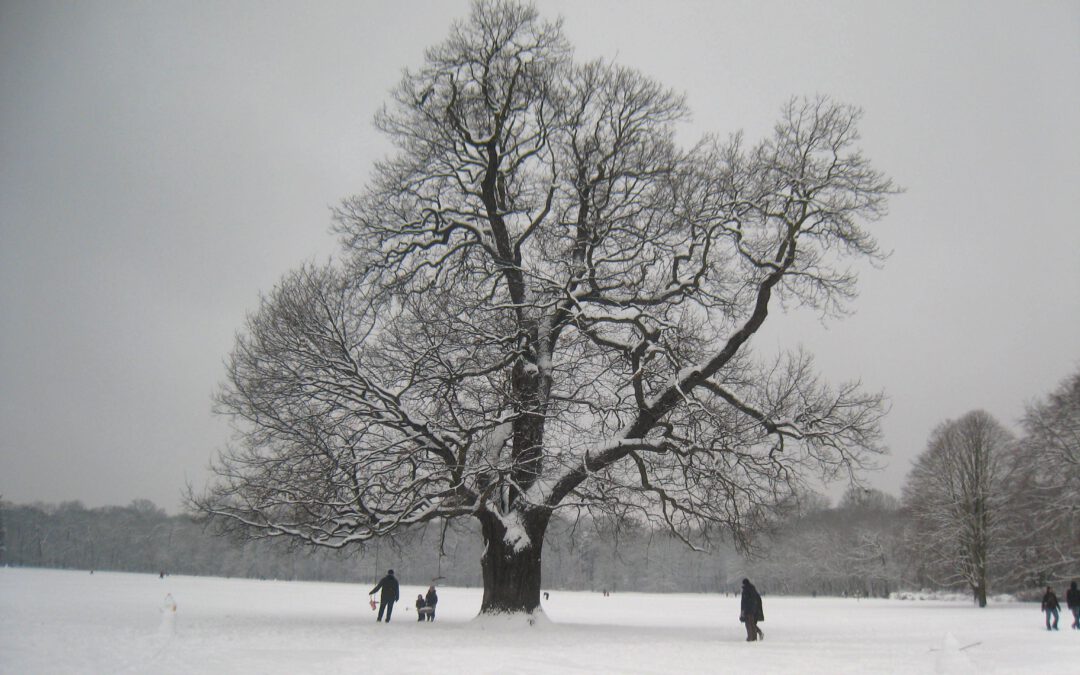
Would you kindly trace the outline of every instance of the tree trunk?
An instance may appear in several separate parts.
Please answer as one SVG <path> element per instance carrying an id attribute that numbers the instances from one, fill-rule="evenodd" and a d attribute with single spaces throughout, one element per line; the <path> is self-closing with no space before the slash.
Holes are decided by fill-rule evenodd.
<path id="1" fill-rule="evenodd" d="M 980 608 L 985 608 L 987 604 L 986 588 L 985 581 L 974 588 L 974 599 Z"/>
<path id="2" fill-rule="evenodd" d="M 478 517 L 481 523 L 485 546 L 482 562 L 484 593 L 481 608 L 481 614 L 519 613 L 532 614 L 539 608 L 541 587 L 541 552 L 549 515 L 545 513 L 520 514 L 525 540 L 517 542 L 506 540 L 507 529 L 502 520 L 490 512 L 482 512 Z"/>
<path id="3" fill-rule="evenodd" d="M 976 602 L 981 609 L 987 606 L 987 576 L 986 565 L 987 555 L 986 550 L 988 548 L 984 540 L 980 539 L 979 544 L 975 553 L 976 558 L 975 571 L 976 578 L 973 590 Z"/>

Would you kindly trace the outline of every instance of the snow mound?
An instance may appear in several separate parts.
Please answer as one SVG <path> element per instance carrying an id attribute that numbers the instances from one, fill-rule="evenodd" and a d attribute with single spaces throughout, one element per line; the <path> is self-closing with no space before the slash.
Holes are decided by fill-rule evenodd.
<path id="1" fill-rule="evenodd" d="M 940 674 L 955 675 L 978 675 L 978 670 L 974 664 L 963 651 L 956 637 L 951 633 L 947 633 L 942 647 L 935 661 L 935 672 Z"/>
<path id="2" fill-rule="evenodd" d="M 493 614 L 480 614 L 468 624 L 470 628 L 485 631 L 499 631 L 514 632 L 524 630 L 531 630 L 553 626 L 551 621 L 542 610 L 538 609 L 535 613 L 530 614 L 521 612 L 517 613 Z"/>
<path id="3" fill-rule="evenodd" d="M 890 593 L 889 599 L 894 600 L 917 601 L 971 602 L 973 602 L 973 596 L 969 593 L 946 591 L 934 591 L 925 589 L 920 591 L 901 591 Z M 1016 602 L 1016 596 L 1009 594 L 999 594 L 992 596 L 988 596 L 988 602 L 999 603 Z"/>

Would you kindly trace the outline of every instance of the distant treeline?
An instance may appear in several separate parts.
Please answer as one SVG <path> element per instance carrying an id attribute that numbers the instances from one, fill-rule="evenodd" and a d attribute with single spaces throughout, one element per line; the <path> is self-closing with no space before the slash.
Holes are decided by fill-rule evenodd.
<path id="1" fill-rule="evenodd" d="M 125 507 L 86 508 L 80 503 L 20 505 L 0 501 L 0 565 L 238 577 L 371 583 L 391 567 L 405 584 L 425 585 L 438 578 L 443 585 L 482 586 L 480 562 L 482 541 L 477 527 L 436 523 L 349 550 L 299 548 L 283 538 L 244 541 L 214 534 L 187 516 L 171 516 L 147 500 L 138 500 Z M 679 541 L 660 533 L 613 534 L 591 523 L 559 521 L 549 529 L 543 567 L 545 587 L 580 590 L 717 591 L 733 587 L 731 561 L 740 562 L 732 551 L 711 554 L 692 551 Z"/>
<path id="2" fill-rule="evenodd" d="M 881 492 L 853 490 L 834 508 L 823 499 L 808 498 L 802 514 L 773 536 L 753 559 L 745 558 L 723 543 L 711 552 L 695 552 L 669 534 L 621 523 L 616 526 L 583 518 L 573 521 L 558 518 L 548 531 L 543 564 L 545 589 L 668 592 L 733 592 L 745 575 L 767 593 L 884 596 L 893 591 L 929 587 L 920 576 L 920 564 L 904 548 L 905 517 L 897 499 Z M 170 516 L 149 501 L 138 500 L 125 507 L 86 508 L 80 503 L 17 505 L 0 501 L 0 564 L 25 566 L 238 577 L 371 583 L 391 567 L 405 584 L 424 585 L 437 577 L 442 585 L 481 586 L 481 536 L 468 521 L 446 526 L 439 522 L 347 551 L 299 548 L 283 538 L 245 541 L 213 534 L 187 516 Z M 998 587 L 995 592 L 1015 590 Z"/>

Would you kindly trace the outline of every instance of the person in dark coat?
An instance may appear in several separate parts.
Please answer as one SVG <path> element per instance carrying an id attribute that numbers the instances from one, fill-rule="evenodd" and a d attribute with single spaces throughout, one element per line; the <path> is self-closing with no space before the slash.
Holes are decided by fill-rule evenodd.
<path id="1" fill-rule="evenodd" d="M 368 594 L 373 596 L 377 591 L 381 591 L 377 622 L 382 621 L 385 612 L 385 622 L 390 623 L 394 603 L 399 599 L 399 585 L 397 580 L 394 575 L 394 571 L 391 568 L 388 572 Z"/>
<path id="2" fill-rule="evenodd" d="M 1080 629 L 1080 591 L 1077 586 L 1077 582 L 1073 580 L 1066 594 L 1066 601 L 1068 609 L 1073 613 L 1074 621 L 1071 627 L 1073 629 Z"/>
<path id="3" fill-rule="evenodd" d="M 1047 630 L 1058 630 L 1058 624 L 1060 605 L 1056 596 L 1052 588 L 1048 586 L 1042 600 L 1041 607 L 1046 616 L 1046 626 Z"/>
<path id="4" fill-rule="evenodd" d="M 424 596 L 422 594 L 418 594 L 415 604 L 416 610 L 417 610 L 418 622 L 424 621 L 425 615 L 425 609 L 426 609 Z"/>
<path id="5" fill-rule="evenodd" d="M 756 641 L 764 638 L 763 632 L 757 624 L 764 621 L 763 607 L 761 597 L 756 589 L 748 579 L 743 579 L 740 617 L 740 621 L 744 623 L 747 631 L 747 641 Z"/>
<path id="6" fill-rule="evenodd" d="M 425 599 L 425 608 L 428 622 L 434 622 L 436 606 L 438 602 L 438 597 L 434 585 L 431 585 L 427 591 Z"/>

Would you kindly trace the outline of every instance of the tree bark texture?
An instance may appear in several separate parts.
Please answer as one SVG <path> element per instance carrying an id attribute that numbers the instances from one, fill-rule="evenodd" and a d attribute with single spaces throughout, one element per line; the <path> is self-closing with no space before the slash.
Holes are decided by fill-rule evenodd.
<path id="1" fill-rule="evenodd" d="M 539 607 L 541 588 L 541 553 L 544 535 L 549 519 L 548 515 L 532 514 L 522 516 L 525 533 L 529 542 L 519 547 L 507 540 L 507 529 L 502 520 L 490 512 L 483 512 L 479 517 L 485 544 L 482 565 L 484 592 L 481 609 L 482 614 L 521 613 L 533 614 Z"/>

